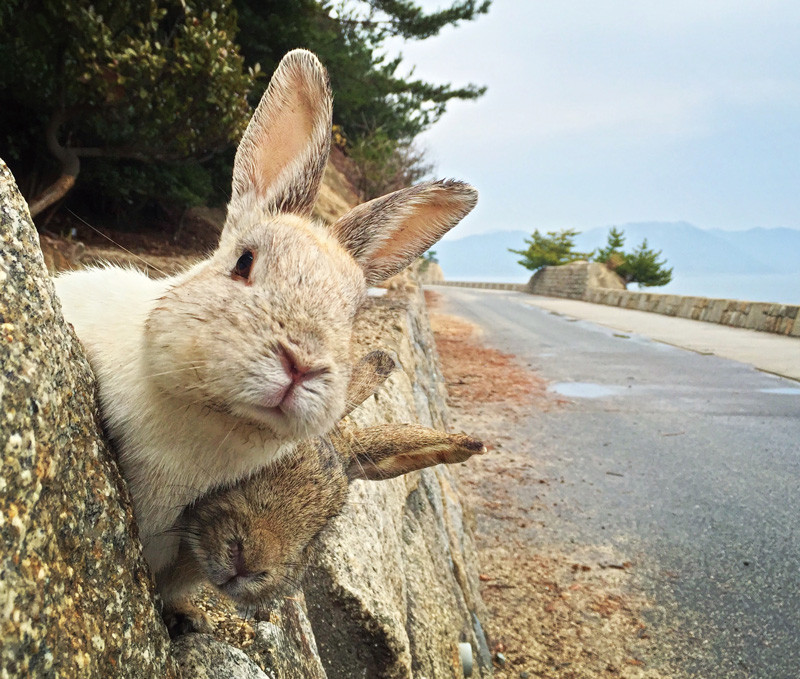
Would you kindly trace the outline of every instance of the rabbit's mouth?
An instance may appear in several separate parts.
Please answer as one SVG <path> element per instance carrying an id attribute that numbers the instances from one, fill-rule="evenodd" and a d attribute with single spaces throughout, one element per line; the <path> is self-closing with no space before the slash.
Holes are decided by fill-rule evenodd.
<path id="1" fill-rule="evenodd" d="M 267 428 L 279 437 L 312 436 L 327 430 L 336 420 L 329 408 L 311 408 L 295 399 L 287 399 L 275 406 L 269 406 L 247 402 L 237 402 L 229 406 L 229 412 L 237 417 L 249 420 L 256 424 Z"/>
<path id="2" fill-rule="evenodd" d="M 258 573 L 240 574 L 234 575 L 224 582 L 220 583 L 215 583 L 217 588 L 224 594 L 240 605 L 253 605 L 261 602 L 264 598 L 266 592 L 271 592 L 272 588 L 266 582 L 272 579 L 267 571 Z"/>

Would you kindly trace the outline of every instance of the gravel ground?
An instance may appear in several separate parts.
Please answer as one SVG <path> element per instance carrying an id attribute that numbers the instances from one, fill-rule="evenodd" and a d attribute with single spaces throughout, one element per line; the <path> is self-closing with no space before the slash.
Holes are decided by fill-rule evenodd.
<path id="1" fill-rule="evenodd" d="M 436 293 L 426 292 L 443 372 L 448 386 L 454 428 L 484 438 L 490 452 L 480 460 L 457 468 L 464 492 L 474 509 L 481 570 L 482 594 L 491 615 L 485 625 L 494 657 L 497 678 L 547 677 L 589 679 L 596 677 L 655 678 L 669 676 L 646 666 L 644 659 L 654 641 L 640 614 L 650 603 L 630 585 L 635 564 L 604 545 L 557 544 L 542 531 L 555 511 L 547 490 L 562 480 L 545 476 L 537 465 L 536 449 L 519 434 L 521 418 L 541 417 L 569 402 L 547 393 L 546 382 L 512 356 L 483 345 L 478 327 L 463 319 L 437 312 Z"/>

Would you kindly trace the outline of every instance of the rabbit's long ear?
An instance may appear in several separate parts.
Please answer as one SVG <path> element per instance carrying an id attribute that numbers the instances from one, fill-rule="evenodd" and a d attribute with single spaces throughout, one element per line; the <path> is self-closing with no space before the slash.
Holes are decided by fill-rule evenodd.
<path id="1" fill-rule="evenodd" d="M 357 261 L 364 271 L 368 284 L 377 283 L 397 273 L 423 253 L 472 210 L 477 201 L 477 191 L 468 184 L 455 181 L 437 181 L 424 183 L 397 191 L 355 207 L 338 220 L 331 228 L 338 239 Z"/>
<path id="2" fill-rule="evenodd" d="M 279 64 L 239 144 L 234 161 L 231 205 L 234 205 L 250 194 L 254 196 L 258 205 L 271 212 L 288 212 L 304 215 L 310 215 L 318 194 L 330 149 L 332 114 L 332 98 L 326 70 L 311 52 L 298 49 L 287 53 Z"/>
<path id="3" fill-rule="evenodd" d="M 346 466 L 347 475 L 351 479 L 383 480 L 442 463 L 448 464 L 464 462 L 473 455 L 487 452 L 482 442 L 462 434 L 448 434 L 417 425 L 407 424 L 388 424 L 350 431 L 341 431 L 341 441 L 335 445 L 341 455 L 344 450 L 349 454 Z"/>

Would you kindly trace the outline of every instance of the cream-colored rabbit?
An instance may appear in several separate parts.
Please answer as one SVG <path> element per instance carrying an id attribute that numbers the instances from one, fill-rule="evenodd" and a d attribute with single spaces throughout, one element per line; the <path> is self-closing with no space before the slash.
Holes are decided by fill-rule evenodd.
<path id="1" fill-rule="evenodd" d="M 312 53 L 296 49 L 283 58 L 238 147 L 234 166 L 232 198 L 218 248 L 209 258 L 176 277 L 152 281 L 141 272 L 110 267 L 68 273 L 55 280 L 65 313 L 83 344 L 98 381 L 101 412 L 132 495 L 147 560 L 156 574 L 176 559 L 179 539 L 169 531 L 185 506 L 213 487 L 236 481 L 281 458 L 295 440 L 327 431 L 342 415 L 349 370 L 348 357 L 353 317 L 363 300 L 367 286 L 391 276 L 417 257 L 468 213 L 476 203 L 476 190 L 459 182 L 428 182 L 357 206 L 328 229 L 310 219 L 329 152 L 332 102 L 326 72 Z"/>
<path id="2" fill-rule="evenodd" d="M 451 435 L 413 424 L 388 424 L 359 429 L 349 426 L 336 427 L 330 435 L 302 440 L 292 455 L 229 488 L 216 490 L 185 509 L 176 531 L 183 537 L 177 563 L 157 582 L 165 604 L 165 619 L 172 635 L 188 631 L 208 631 L 210 626 L 206 616 L 188 600 L 192 590 L 202 582 L 209 583 L 240 605 L 256 608 L 299 584 L 308 563 L 316 549 L 321 532 L 346 504 L 349 484 L 354 479 L 382 480 L 441 463 L 457 463 L 486 450 L 481 442 L 462 434 Z M 358 364 L 348 392 L 348 408 L 353 408 L 374 392 L 391 370 L 392 360 L 382 352 L 372 352 Z"/>

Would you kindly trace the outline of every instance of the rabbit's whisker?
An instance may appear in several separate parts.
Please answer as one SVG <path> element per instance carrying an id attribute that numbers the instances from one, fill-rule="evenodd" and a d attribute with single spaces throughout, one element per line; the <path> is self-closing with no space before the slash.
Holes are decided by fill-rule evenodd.
<path id="1" fill-rule="evenodd" d="M 67 210 L 70 214 L 92 230 L 126 253 L 141 261 L 145 264 L 165 277 L 168 277 L 168 274 L 151 263 L 144 258 L 122 246 L 111 238 L 72 211 L 71 209 L 67 208 Z"/>
<path id="2" fill-rule="evenodd" d="M 204 367 L 205 363 L 201 365 L 191 365 L 187 367 L 174 369 L 172 370 L 155 373 L 148 374 L 143 377 L 150 378 L 157 377 L 171 374 L 193 370 L 196 370 L 200 367 Z"/>

